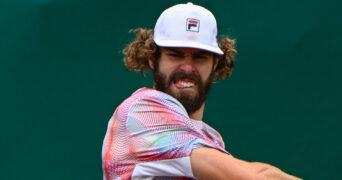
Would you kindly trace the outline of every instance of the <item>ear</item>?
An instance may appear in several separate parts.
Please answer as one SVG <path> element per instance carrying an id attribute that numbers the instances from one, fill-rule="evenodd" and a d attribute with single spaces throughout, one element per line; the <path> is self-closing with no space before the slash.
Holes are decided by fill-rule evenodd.
<path id="1" fill-rule="evenodd" d="M 153 58 L 151 57 L 149 57 L 148 60 L 149 65 L 152 70 L 154 70 L 154 65 Z"/>
<path id="2" fill-rule="evenodd" d="M 213 59 L 214 57 L 213 71 L 215 71 L 219 61 L 219 56 L 214 55 Z"/>

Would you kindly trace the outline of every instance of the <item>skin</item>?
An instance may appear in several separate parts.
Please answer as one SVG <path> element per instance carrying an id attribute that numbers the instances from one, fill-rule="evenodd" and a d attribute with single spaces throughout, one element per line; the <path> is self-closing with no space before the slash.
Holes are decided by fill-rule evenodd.
<path id="1" fill-rule="evenodd" d="M 259 162 L 249 162 L 241 160 L 212 148 L 202 147 L 193 150 L 190 157 L 193 174 L 198 180 L 208 180 L 206 179 L 215 180 L 300 180 L 300 178 L 290 175 L 282 171 L 278 168 L 268 164 Z M 201 78 L 202 82 L 205 82 L 209 77 L 211 72 L 216 68 L 218 60 L 214 58 L 212 53 L 198 49 L 190 48 L 161 48 L 161 54 L 159 60 L 159 71 L 166 75 L 167 79 L 175 72 L 180 71 L 187 73 L 197 73 Z M 173 94 L 185 92 L 191 95 L 198 93 L 196 86 L 188 88 L 180 88 L 177 82 L 170 85 L 171 90 Z M 193 113 L 189 115 L 191 119 L 202 121 L 205 103 L 203 103 L 201 107 Z M 152 69 L 154 69 L 153 59 L 149 59 L 149 64 Z M 184 81 L 188 81 L 185 78 Z"/>

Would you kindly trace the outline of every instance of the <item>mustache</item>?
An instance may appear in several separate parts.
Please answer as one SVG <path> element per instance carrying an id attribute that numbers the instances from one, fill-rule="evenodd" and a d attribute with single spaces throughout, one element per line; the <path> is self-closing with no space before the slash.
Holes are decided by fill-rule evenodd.
<path id="1" fill-rule="evenodd" d="M 170 76 L 170 78 L 168 84 L 170 84 L 177 81 L 177 80 L 182 79 L 188 79 L 194 81 L 195 81 L 196 84 L 201 84 L 201 77 L 197 74 L 193 73 L 187 74 L 189 73 L 180 72 L 176 72 L 174 73 Z"/>

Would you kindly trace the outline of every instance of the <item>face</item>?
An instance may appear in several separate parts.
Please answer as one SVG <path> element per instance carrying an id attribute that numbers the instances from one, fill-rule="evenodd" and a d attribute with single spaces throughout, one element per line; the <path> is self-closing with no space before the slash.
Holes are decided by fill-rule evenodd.
<path id="1" fill-rule="evenodd" d="M 154 83 L 156 89 L 171 95 L 181 102 L 189 114 L 193 113 L 200 108 L 205 101 L 210 89 L 212 82 L 213 71 L 218 61 L 214 59 L 213 53 L 202 50 L 191 48 L 161 48 L 160 52 L 160 56 L 158 60 L 154 61 L 155 63 L 151 60 L 149 62 L 154 71 Z"/>

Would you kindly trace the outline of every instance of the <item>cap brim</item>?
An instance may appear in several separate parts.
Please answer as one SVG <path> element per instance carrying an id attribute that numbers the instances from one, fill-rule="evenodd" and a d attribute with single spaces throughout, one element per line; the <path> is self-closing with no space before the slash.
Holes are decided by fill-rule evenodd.
<path id="1" fill-rule="evenodd" d="M 214 47 L 206 45 L 207 44 L 203 44 L 196 42 L 188 41 L 184 41 L 166 40 L 162 40 L 154 39 L 155 43 L 159 46 L 164 47 L 180 47 L 191 48 L 195 48 L 204 50 L 212 52 L 217 54 L 222 55 L 224 54 L 222 50 L 218 47 Z"/>

